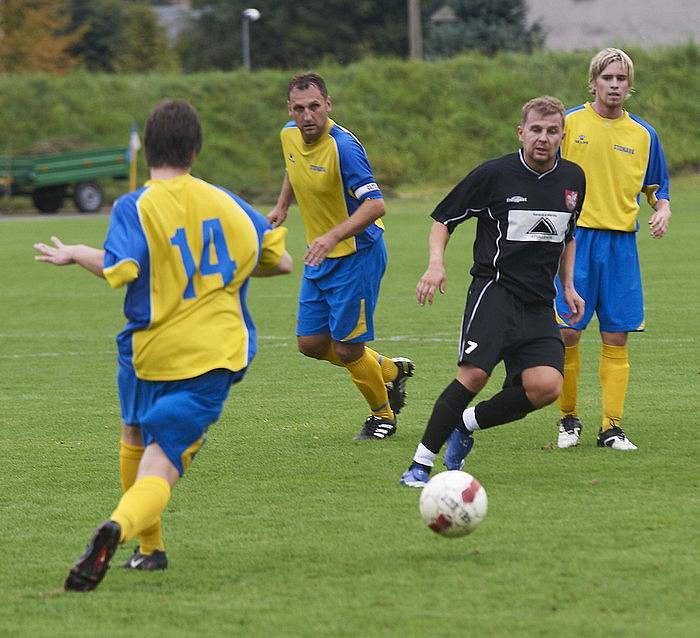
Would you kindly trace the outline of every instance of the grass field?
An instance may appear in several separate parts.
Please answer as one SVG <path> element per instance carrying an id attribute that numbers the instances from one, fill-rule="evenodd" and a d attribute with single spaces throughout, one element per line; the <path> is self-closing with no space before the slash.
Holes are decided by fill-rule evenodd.
<path id="1" fill-rule="evenodd" d="M 634 636 L 700 636 L 698 454 L 698 312 L 700 178 L 678 178 L 673 185 L 674 215 L 669 236 L 658 242 L 639 234 L 647 296 L 647 333 L 631 336 L 631 380 L 624 425 L 639 452 L 619 453 L 594 447 L 600 406 L 597 378 L 598 343 L 595 326 L 584 335 L 581 401 L 585 430 L 579 449 L 556 450 L 556 408 L 552 406 L 516 424 L 479 434 L 467 467 L 486 487 L 491 508 L 485 522 L 471 537 L 443 540 L 425 528 L 418 514 L 418 492 L 399 487 L 398 478 L 410 460 L 436 397 L 453 376 L 456 344 L 468 278 L 473 223 L 459 228 L 448 250 L 448 291 L 430 308 L 418 308 L 412 293 L 426 263 L 427 216 L 438 197 L 389 201 L 386 222 L 390 262 L 377 315 L 377 350 L 392 356 L 409 355 L 418 365 L 396 436 L 382 443 L 352 441 L 367 412 L 346 371 L 303 358 L 295 348 L 294 320 L 303 238 L 297 214 L 290 216 L 290 247 L 297 263 L 292 277 L 253 281 L 249 297 L 260 335 L 260 352 L 246 379 L 232 391 L 225 411 L 190 472 L 176 489 L 163 521 L 171 567 L 163 574 L 127 573 L 118 567 L 134 546 L 121 548 L 104 582 L 94 594 L 65 594 L 61 583 L 98 522 L 109 515 L 119 496 L 117 449 L 119 429 L 114 336 L 122 324 L 120 295 L 77 267 L 60 269 L 33 262 L 31 244 L 56 234 L 68 242 L 102 243 L 108 217 L 0 219 L 0 253 L 3 281 L 0 311 L 0 532 L 0 636 Z M 498 369 L 484 394 L 498 389 L 503 371 Z"/>

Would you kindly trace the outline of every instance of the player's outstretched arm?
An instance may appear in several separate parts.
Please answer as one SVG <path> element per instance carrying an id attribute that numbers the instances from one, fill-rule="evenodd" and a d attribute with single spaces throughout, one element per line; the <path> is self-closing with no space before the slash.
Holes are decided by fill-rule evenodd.
<path id="1" fill-rule="evenodd" d="M 665 199 L 659 199 L 654 206 L 654 211 L 649 220 L 650 232 L 651 238 L 660 238 L 664 236 L 668 229 L 671 213 L 670 202 Z"/>
<path id="2" fill-rule="evenodd" d="M 69 265 L 74 263 L 79 265 L 99 277 L 104 278 L 103 270 L 104 254 L 104 250 L 98 249 L 84 245 L 64 245 L 58 237 L 52 235 L 51 240 L 54 245 L 52 246 L 42 243 L 35 243 L 34 247 L 39 254 L 35 256 L 35 260 L 50 263 L 59 266 Z"/>
<path id="3" fill-rule="evenodd" d="M 275 206 L 266 217 L 268 221 L 273 227 L 277 227 L 284 222 L 288 214 L 288 210 L 293 200 L 294 196 L 293 190 L 286 171 L 279 196 Z"/>
<path id="4" fill-rule="evenodd" d="M 436 291 L 439 290 L 441 294 L 445 294 L 446 278 L 446 274 L 444 266 L 444 254 L 450 236 L 447 228 L 442 222 L 434 222 L 431 228 L 428 241 L 429 245 L 429 264 L 427 269 L 419 281 L 416 288 L 416 297 L 419 305 L 424 306 L 426 301 L 431 305 Z"/>

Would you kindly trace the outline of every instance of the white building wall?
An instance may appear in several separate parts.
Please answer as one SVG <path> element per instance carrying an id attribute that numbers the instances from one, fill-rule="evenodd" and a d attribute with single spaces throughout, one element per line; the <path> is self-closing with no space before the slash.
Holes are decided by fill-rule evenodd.
<path id="1" fill-rule="evenodd" d="M 607 46 L 635 45 L 649 48 L 682 44 L 691 41 L 700 42 L 700 0 L 527 0 L 529 22 L 539 21 L 546 33 L 546 48 L 558 50 L 570 50 L 600 48 Z"/>

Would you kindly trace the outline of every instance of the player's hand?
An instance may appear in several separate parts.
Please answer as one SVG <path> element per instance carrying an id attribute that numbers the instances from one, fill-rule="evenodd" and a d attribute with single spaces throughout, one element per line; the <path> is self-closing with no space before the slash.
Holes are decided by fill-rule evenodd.
<path id="1" fill-rule="evenodd" d="M 40 254 L 35 256 L 35 260 L 51 263 L 59 266 L 73 264 L 74 260 L 71 252 L 72 246 L 64 245 L 58 237 L 52 235 L 51 240 L 54 245 L 53 247 L 43 243 L 35 243 L 34 247 Z"/>
<path id="2" fill-rule="evenodd" d="M 327 233 L 315 239 L 308 248 L 304 258 L 304 264 L 312 266 L 317 266 L 321 264 L 330 252 L 334 249 L 338 242 L 331 233 Z"/>
<path id="3" fill-rule="evenodd" d="M 571 312 L 567 315 L 563 317 L 569 325 L 577 324 L 583 317 L 585 309 L 585 300 L 578 294 L 576 290 L 573 288 L 564 289 L 563 293 L 564 299 Z"/>
<path id="4" fill-rule="evenodd" d="M 649 220 L 650 234 L 652 238 L 660 238 L 664 236 L 668 229 L 671 213 L 670 208 L 664 207 L 653 213 Z"/>
<path id="5" fill-rule="evenodd" d="M 288 210 L 283 208 L 279 206 L 275 206 L 271 212 L 267 214 L 266 218 L 269 223 L 275 228 L 282 224 L 285 220 L 287 218 Z"/>
<path id="6" fill-rule="evenodd" d="M 424 306 L 426 301 L 431 305 L 436 291 L 439 290 L 441 294 L 445 294 L 446 275 L 444 266 L 438 265 L 430 265 L 419 281 L 416 288 L 416 297 L 419 305 Z"/>

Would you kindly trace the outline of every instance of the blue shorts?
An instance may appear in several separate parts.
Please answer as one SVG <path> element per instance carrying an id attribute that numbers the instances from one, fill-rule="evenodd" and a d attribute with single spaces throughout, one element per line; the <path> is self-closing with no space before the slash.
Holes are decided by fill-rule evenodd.
<path id="1" fill-rule="evenodd" d="M 576 231 L 576 256 L 574 278 L 574 285 L 578 293 L 585 301 L 585 314 L 577 324 L 567 325 L 566 318 L 570 311 L 563 297 L 561 283 L 557 276 L 556 283 L 557 290 L 556 307 L 559 325 L 580 330 L 585 329 L 595 312 L 598 317 L 601 332 L 631 332 L 644 330 L 644 307 L 642 281 L 636 241 L 636 233 L 593 229 L 579 227 Z"/>
<path id="2" fill-rule="evenodd" d="M 384 240 L 380 238 L 370 246 L 350 255 L 335 259 L 327 259 L 318 267 L 305 267 L 300 292 L 296 336 L 309 336 L 329 333 L 333 340 L 351 343 L 374 340 L 373 314 L 377 303 L 381 280 L 386 268 L 387 256 Z"/>
<path id="3" fill-rule="evenodd" d="M 194 456 L 205 442 L 208 427 L 218 419 L 231 386 L 243 378 L 245 370 L 237 372 L 221 369 L 214 370 L 194 378 L 167 382 L 148 381 L 137 378 L 132 367 L 120 363 L 118 373 L 118 384 L 122 418 L 126 425 L 141 427 L 145 447 L 156 441 L 182 476 Z"/>

